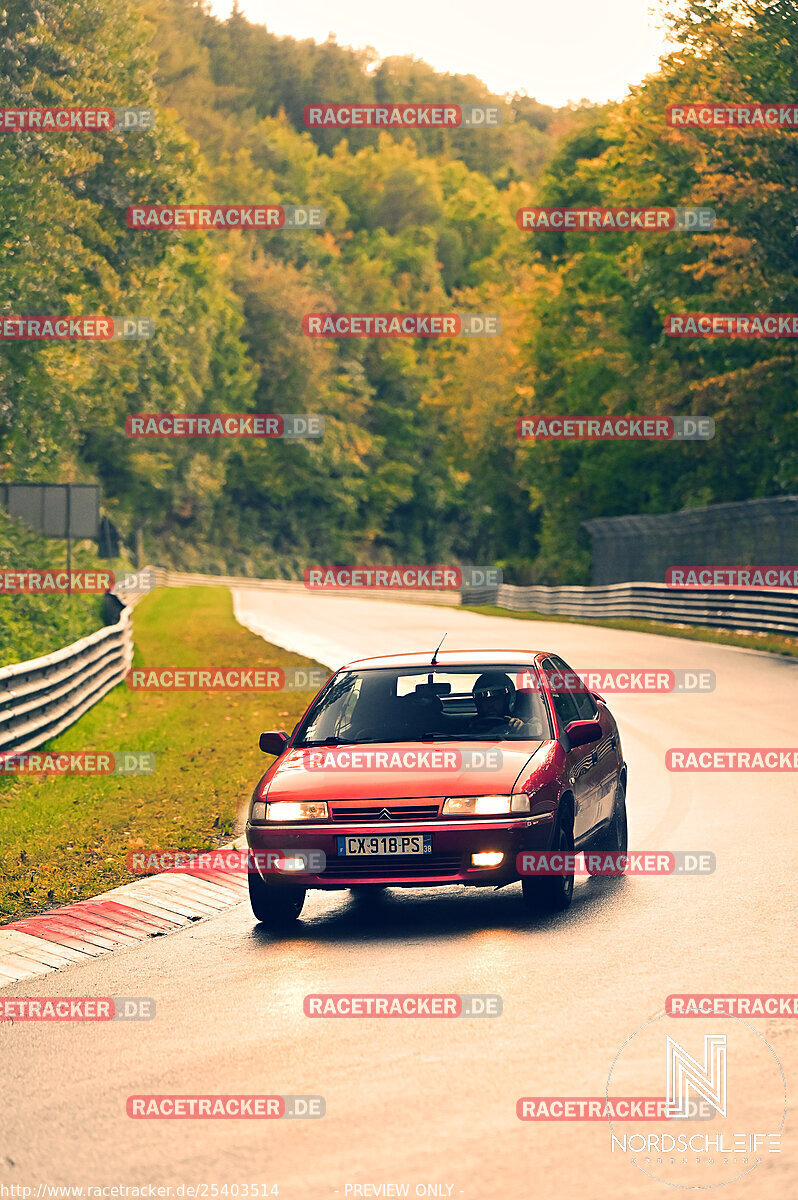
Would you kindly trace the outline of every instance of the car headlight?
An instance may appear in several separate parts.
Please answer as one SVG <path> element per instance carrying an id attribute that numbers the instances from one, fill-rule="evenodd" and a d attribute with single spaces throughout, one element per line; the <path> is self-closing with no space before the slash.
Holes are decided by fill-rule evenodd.
<path id="1" fill-rule="evenodd" d="M 529 795 L 524 792 L 508 795 L 497 795 L 462 797 L 450 797 L 445 799 L 442 814 L 450 816 L 477 816 L 498 815 L 521 812 L 529 812 L 531 807 Z"/>
<path id="2" fill-rule="evenodd" d="M 284 822 L 307 820 L 322 820 L 328 818 L 328 809 L 327 802 L 309 801 L 281 801 L 265 802 L 259 801 L 252 804 L 251 821 Z"/>

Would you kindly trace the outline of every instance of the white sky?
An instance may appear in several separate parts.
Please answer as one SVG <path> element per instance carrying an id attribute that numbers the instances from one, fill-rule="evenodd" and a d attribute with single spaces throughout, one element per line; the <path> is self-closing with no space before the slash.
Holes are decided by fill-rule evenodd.
<path id="1" fill-rule="evenodd" d="M 595 102 L 623 98 L 629 85 L 654 70 L 666 43 L 658 8 L 655 12 L 652 0 L 507 0 L 507 4 L 480 0 L 330 0 L 301 0 L 293 5 L 270 0 L 239 0 L 240 8 L 251 22 L 265 24 L 275 34 L 325 41 L 331 31 L 341 46 L 373 46 L 381 58 L 406 53 L 425 60 L 438 71 L 476 75 L 495 93 L 523 91 L 545 103 L 558 106 L 585 98 Z M 222 19 L 229 15 L 232 0 L 210 0 L 213 12 Z"/>

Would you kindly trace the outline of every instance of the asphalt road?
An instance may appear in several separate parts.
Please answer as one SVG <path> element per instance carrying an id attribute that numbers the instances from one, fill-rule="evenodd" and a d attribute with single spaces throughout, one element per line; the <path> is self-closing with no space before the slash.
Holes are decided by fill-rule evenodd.
<path id="1" fill-rule="evenodd" d="M 482 616 L 457 610 L 361 599 L 248 592 L 237 595 L 239 618 L 272 641 L 332 665 L 367 654 L 433 648 L 448 629 L 447 648 L 552 648 L 577 668 L 655 667 L 713 669 L 718 682 L 714 693 L 608 697 L 620 725 L 629 771 L 630 848 L 714 852 L 718 866 L 713 875 L 578 881 L 571 911 L 551 919 L 527 916 L 517 886 L 494 892 L 460 889 L 392 890 L 373 900 L 342 893 L 311 894 L 297 929 L 283 941 L 256 930 L 247 904 L 182 931 L 3 990 L 4 995 L 151 996 L 158 1016 L 146 1024 L 0 1024 L 0 1185 L 157 1185 L 224 1184 L 274 1184 L 285 1198 L 396 1195 L 386 1185 L 408 1185 L 407 1195 L 524 1199 L 539 1192 L 567 1199 L 669 1195 L 665 1188 L 611 1146 L 607 1122 L 521 1122 L 515 1104 L 523 1096 L 602 1096 L 619 1048 L 677 992 L 786 993 L 795 988 L 795 774 L 671 774 L 664 767 L 665 750 L 671 746 L 786 747 L 795 743 L 798 665 L 748 651 L 628 632 Z M 797 1085 L 796 1019 L 754 1019 L 729 1040 L 728 1079 L 735 1129 L 775 1131 L 782 1119 L 781 1074 L 762 1036 L 781 1061 L 789 1098 Z M 126 1098 L 139 1093 L 322 1094 L 327 1108 L 322 1120 L 135 1121 L 126 1117 Z M 302 999 L 308 992 L 499 993 L 504 1015 L 490 1019 L 311 1020 L 303 1015 Z M 664 1019 L 630 1042 L 616 1066 L 624 1095 L 664 1095 L 664 1032 L 673 1033 L 699 1058 L 700 1036 L 733 1024 Z M 798 1196 L 795 1123 L 787 1115 L 780 1154 L 740 1163 L 722 1196 L 769 1198 Z M 706 1186 L 718 1176 L 690 1162 L 669 1168 L 674 1187 Z M 614 1132 L 640 1132 L 638 1123 Z"/>

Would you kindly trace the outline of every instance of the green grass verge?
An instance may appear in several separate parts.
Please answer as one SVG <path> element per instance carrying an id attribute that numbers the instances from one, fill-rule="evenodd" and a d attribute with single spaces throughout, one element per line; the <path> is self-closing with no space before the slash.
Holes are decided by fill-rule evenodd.
<path id="1" fill-rule="evenodd" d="M 5 593 L 0 595 L 0 667 L 45 655 L 96 631 L 104 625 L 102 595 L 88 593 L 60 594 Z M 22 521 L 10 517 L 0 508 L 0 563 L 5 570 L 18 571 L 33 569 L 64 571 L 66 563 L 65 541 L 45 539 L 29 529 Z M 73 547 L 72 570 L 87 569 L 125 573 L 131 568 L 124 560 L 100 560 L 92 543 L 80 542 Z"/>
<path id="2" fill-rule="evenodd" d="M 510 617 L 525 620 L 578 624 L 657 634 L 704 642 L 737 646 L 787 656 L 798 657 L 798 639 L 770 633 L 744 633 L 697 626 L 675 625 L 640 619 L 587 619 L 528 611 L 517 612 L 494 606 L 470 606 L 462 606 L 469 611 L 494 616 Z"/>
<path id="3" fill-rule="evenodd" d="M 308 692 L 136 692 L 121 684 L 50 745 L 60 750 L 144 750 L 156 753 L 156 770 L 152 775 L 120 776 L 0 777 L 0 922 L 85 898 L 133 880 L 125 865 L 128 851 L 139 848 L 212 848 L 232 839 L 239 814 L 259 777 L 272 760 L 258 750 L 257 738 L 262 729 L 292 729 L 312 697 Z M 134 611 L 135 667 L 230 667 L 319 666 L 263 641 L 234 621 L 231 594 L 224 588 L 155 590 Z"/>

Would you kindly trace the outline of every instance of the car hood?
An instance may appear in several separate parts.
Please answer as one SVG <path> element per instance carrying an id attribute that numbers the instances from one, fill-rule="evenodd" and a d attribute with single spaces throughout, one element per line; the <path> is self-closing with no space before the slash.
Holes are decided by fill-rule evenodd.
<path id="1" fill-rule="evenodd" d="M 289 750 L 267 774 L 269 800 L 292 799 L 321 799 L 338 800 L 416 798 L 510 793 L 517 778 L 542 742 L 498 742 L 469 741 L 459 742 L 365 744 L 361 746 Z"/>

